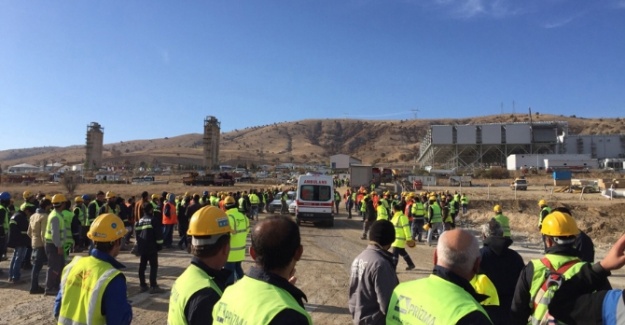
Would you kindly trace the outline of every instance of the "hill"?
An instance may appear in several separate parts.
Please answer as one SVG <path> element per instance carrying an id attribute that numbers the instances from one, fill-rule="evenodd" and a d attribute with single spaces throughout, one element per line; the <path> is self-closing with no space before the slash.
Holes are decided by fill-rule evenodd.
<path id="1" fill-rule="evenodd" d="M 220 163 L 234 165 L 273 164 L 286 162 L 320 164 L 328 162 L 329 156 L 339 153 L 348 154 L 361 159 L 366 163 L 387 164 L 411 166 L 418 152 L 420 142 L 430 125 L 445 124 L 463 124 L 529 122 L 530 118 L 527 114 L 507 114 L 458 119 L 373 120 L 337 119 L 305 120 L 258 126 L 222 133 L 220 148 Z M 202 133 L 194 133 L 160 139 L 132 140 L 104 144 L 104 164 L 111 165 L 133 167 L 153 164 L 190 166 L 202 164 Z M 43 147 L 7 150 L 0 151 L 0 165 L 5 171 L 8 166 L 20 163 L 28 163 L 36 165 L 55 162 L 67 164 L 78 164 L 84 162 L 85 150 L 83 144 L 66 147 Z M 625 120 L 618 118 L 585 118 L 573 116 L 568 117 L 543 114 L 533 114 L 532 121 L 565 121 L 569 123 L 569 133 L 574 134 L 618 134 L 623 132 Z"/>

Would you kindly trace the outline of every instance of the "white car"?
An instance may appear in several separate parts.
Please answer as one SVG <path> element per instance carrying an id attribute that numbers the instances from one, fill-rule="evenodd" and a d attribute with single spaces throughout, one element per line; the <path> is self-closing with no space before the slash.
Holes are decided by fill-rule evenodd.
<path id="1" fill-rule="evenodd" d="M 295 215 L 296 213 L 297 203 L 296 199 L 295 201 L 294 199 L 292 203 L 290 203 L 288 210 L 289 208 L 289 212 L 291 215 Z"/>
<path id="2" fill-rule="evenodd" d="M 281 201 L 282 192 L 278 192 L 274 197 L 274 200 L 270 203 L 268 207 L 268 211 L 269 213 L 280 212 L 282 204 Z M 286 199 L 287 206 L 289 206 L 295 201 L 296 193 L 295 191 L 288 191 L 287 194 L 287 201 Z"/>

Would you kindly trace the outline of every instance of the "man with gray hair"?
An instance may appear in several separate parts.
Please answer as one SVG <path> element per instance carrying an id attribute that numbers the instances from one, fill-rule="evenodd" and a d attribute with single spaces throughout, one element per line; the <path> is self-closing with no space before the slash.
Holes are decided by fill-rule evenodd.
<path id="1" fill-rule="evenodd" d="M 499 305 L 489 305 L 484 307 L 494 324 L 508 324 L 511 322 L 510 317 L 510 308 L 514 294 L 517 280 L 524 266 L 523 258 L 515 251 L 509 248 L 512 243 L 511 239 L 504 236 L 504 232 L 500 223 L 493 218 L 487 223 L 482 226 L 482 234 L 483 246 L 480 250 L 481 259 L 479 273 L 487 276 L 496 288 L 499 301 Z"/>
<path id="2" fill-rule="evenodd" d="M 440 236 L 434 256 L 434 262 L 435 266 L 433 272 L 429 277 L 402 283 L 397 286 L 393 292 L 387 313 L 386 324 L 428 324 L 432 323 L 447 324 L 493 324 L 486 312 L 479 302 L 488 297 L 478 294 L 469 282 L 478 271 L 480 263 L 480 254 L 478 241 L 472 234 L 465 230 L 457 228 L 453 230 L 446 231 Z"/>

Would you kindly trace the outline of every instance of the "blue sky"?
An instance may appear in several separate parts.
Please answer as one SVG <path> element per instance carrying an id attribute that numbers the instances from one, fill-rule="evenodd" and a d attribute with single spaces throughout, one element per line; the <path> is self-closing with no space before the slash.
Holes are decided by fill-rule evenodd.
<path id="1" fill-rule="evenodd" d="M 221 121 L 222 131 L 309 118 L 399 119 L 418 118 L 456 118 L 512 112 L 514 100 L 516 112 L 535 112 L 592 117 L 625 117 L 625 0 L 472 0 L 180 1 L 1 1 L 0 6 L 0 111 L 3 123 L 0 150 L 41 146 L 83 145 L 87 125 L 95 120 L 105 128 L 104 143 L 165 137 L 202 132 L 203 118 L 212 114 Z"/>

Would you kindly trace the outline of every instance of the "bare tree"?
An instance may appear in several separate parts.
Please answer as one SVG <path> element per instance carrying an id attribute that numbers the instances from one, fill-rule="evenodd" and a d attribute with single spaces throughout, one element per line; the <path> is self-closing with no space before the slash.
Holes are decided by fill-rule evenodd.
<path id="1" fill-rule="evenodd" d="M 74 172 L 65 172 L 63 177 L 61 181 L 62 184 L 69 194 L 72 197 L 78 188 L 80 181 L 80 175 Z"/>

